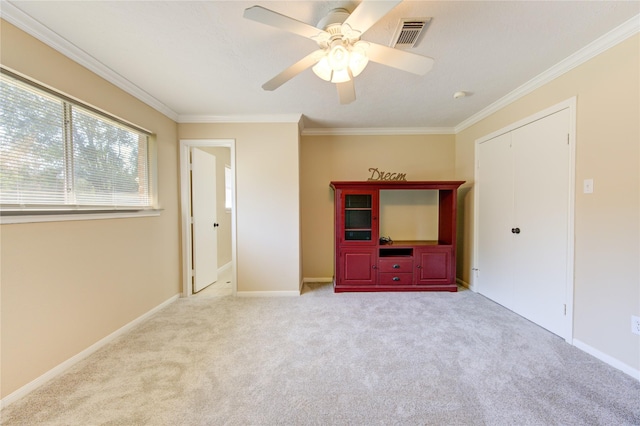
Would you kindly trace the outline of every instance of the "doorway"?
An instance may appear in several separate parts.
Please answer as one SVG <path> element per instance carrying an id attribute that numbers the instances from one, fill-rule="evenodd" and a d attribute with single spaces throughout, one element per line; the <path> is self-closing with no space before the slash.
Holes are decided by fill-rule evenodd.
<path id="1" fill-rule="evenodd" d="M 207 152 L 219 159 L 216 169 L 220 169 L 217 175 L 218 185 L 212 185 L 211 190 L 218 194 L 217 199 L 222 201 L 218 210 L 217 218 L 209 223 L 210 227 L 220 234 L 217 259 L 212 259 L 212 263 L 218 262 L 218 277 L 230 277 L 231 293 L 235 296 L 237 289 L 236 254 L 236 215 L 235 208 L 236 204 L 235 189 L 235 139 L 209 139 L 205 140 L 181 140 L 179 148 L 180 174 L 180 190 L 182 249 L 182 297 L 188 297 L 195 294 L 194 288 L 195 278 L 198 273 L 194 268 L 195 257 L 194 250 L 198 236 L 194 236 L 194 199 L 199 196 L 193 192 L 194 185 L 202 188 L 202 182 L 196 179 L 210 179 L 192 171 L 193 152 Z M 225 202 L 225 198 L 230 201 Z"/>

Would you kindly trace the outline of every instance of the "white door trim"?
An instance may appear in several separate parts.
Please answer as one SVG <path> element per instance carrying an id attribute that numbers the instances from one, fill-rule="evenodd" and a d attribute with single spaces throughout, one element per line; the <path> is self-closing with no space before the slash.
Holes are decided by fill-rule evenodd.
<path id="1" fill-rule="evenodd" d="M 192 245 L 190 227 L 190 208 L 191 200 L 190 177 L 189 152 L 192 147 L 223 147 L 230 148 L 230 161 L 232 180 L 231 238 L 232 242 L 232 258 L 231 262 L 232 274 L 232 289 L 234 297 L 237 292 L 237 277 L 236 258 L 237 250 L 236 213 L 235 148 L 235 139 L 182 139 L 179 145 L 180 179 L 180 196 L 182 247 L 182 271 L 183 269 L 182 297 L 188 297 L 193 294 L 191 285 L 192 277 L 192 253 L 191 249 Z"/>
<path id="2" fill-rule="evenodd" d="M 567 253 L 566 301 L 566 329 L 563 337 L 568 343 L 573 344 L 573 311 L 574 289 L 574 244 L 575 222 L 575 169 L 576 147 L 576 116 L 577 98 L 573 97 L 545 109 L 476 140 L 474 147 L 474 176 L 473 249 L 473 264 L 470 276 L 470 288 L 475 292 L 480 291 L 476 278 L 481 271 L 478 271 L 479 211 L 480 190 L 479 185 L 479 145 L 484 142 L 565 109 L 569 109 L 569 138 L 568 142 L 570 147 L 569 160 L 569 202 L 568 215 Z"/>

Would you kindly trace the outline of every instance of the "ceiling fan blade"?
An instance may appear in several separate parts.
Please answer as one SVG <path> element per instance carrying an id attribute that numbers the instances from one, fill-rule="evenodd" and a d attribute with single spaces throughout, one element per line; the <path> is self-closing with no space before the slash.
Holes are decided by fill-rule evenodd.
<path id="1" fill-rule="evenodd" d="M 367 50 L 367 55 L 370 60 L 387 66 L 392 67 L 419 75 L 423 75 L 430 71 L 434 63 L 434 59 L 429 57 L 423 56 L 374 43 L 369 43 Z"/>
<path id="2" fill-rule="evenodd" d="M 336 85 L 341 105 L 342 104 L 348 104 L 354 101 L 356 97 L 355 93 L 355 89 L 353 79 L 347 81 L 342 83 L 336 83 Z"/>
<path id="3" fill-rule="evenodd" d="M 283 30 L 309 38 L 313 38 L 325 32 L 322 30 L 300 21 L 265 8 L 256 5 L 249 8 L 245 9 L 243 16 L 245 18 L 274 27 Z"/>
<path id="4" fill-rule="evenodd" d="M 359 31 L 361 34 L 365 32 L 385 15 L 402 2 L 401 0 L 391 1 L 369 1 L 363 0 L 350 15 L 343 24 L 349 25 L 353 29 Z"/>
<path id="5" fill-rule="evenodd" d="M 273 91 L 303 71 L 317 63 L 324 53 L 323 50 L 316 50 L 280 73 L 266 83 L 262 85 L 263 90 Z"/>

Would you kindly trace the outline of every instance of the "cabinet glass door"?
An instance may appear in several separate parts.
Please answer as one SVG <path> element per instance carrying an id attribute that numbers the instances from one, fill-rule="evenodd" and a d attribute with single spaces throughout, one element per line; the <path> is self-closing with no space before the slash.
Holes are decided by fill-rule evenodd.
<path id="1" fill-rule="evenodd" d="M 344 201 L 344 224 L 345 240 L 354 241 L 370 241 L 372 238 L 372 194 L 345 194 Z"/>

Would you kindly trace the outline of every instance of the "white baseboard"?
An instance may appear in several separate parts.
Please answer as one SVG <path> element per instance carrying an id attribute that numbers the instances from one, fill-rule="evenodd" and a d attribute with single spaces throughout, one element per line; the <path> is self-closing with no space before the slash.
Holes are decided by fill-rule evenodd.
<path id="1" fill-rule="evenodd" d="M 124 334 L 154 314 L 180 298 L 178 293 L 172 297 L 105 337 L 84 350 L 68 359 L 42 375 L 3 398 L 0 402 L 0 410 L 4 407 L 20 399 L 52 379 L 60 375 L 71 367 L 103 347 L 107 344 Z"/>
<path id="2" fill-rule="evenodd" d="M 625 364 L 619 360 L 608 355 L 596 349 L 577 339 L 573 339 L 573 345 L 578 348 L 600 360 L 621 371 L 629 375 L 640 382 L 640 370 L 637 370 Z"/>
<path id="3" fill-rule="evenodd" d="M 300 296 L 300 291 L 298 290 L 296 291 L 238 291 L 236 295 L 238 297 L 287 297 Z"/>

